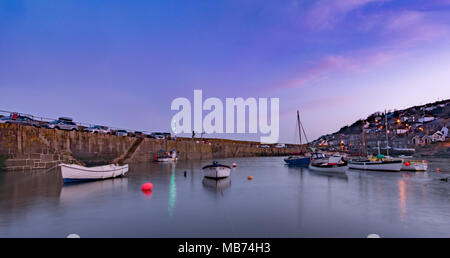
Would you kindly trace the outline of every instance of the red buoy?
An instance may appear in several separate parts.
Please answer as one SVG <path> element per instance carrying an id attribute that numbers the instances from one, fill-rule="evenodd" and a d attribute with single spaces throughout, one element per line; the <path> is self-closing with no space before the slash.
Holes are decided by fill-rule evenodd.
<path id="1" fill-rule="evenodd" d="M 143 190 L 142 193 L 146 196 L 151 196 L 152 194 L 152 190 Z"/>
<path id="2" fill-rule="evenodd" d="M 236 167 L 237 165 L 238 164 L 234 163 L 233 162 L 232 167 Z"/>
<path id="3" fill-rule="evenodd" d="M 411 164 L 408 162 L 403 163 L 406 165 L 404 166 L 409 166 Z"/>
<path id="4" fill-rule="evenodd" d="M 144 191 L 151 191 L 153 188 L 153 184 L 151 183 L 144 183 L 141 188 L 143 192 Z"/>

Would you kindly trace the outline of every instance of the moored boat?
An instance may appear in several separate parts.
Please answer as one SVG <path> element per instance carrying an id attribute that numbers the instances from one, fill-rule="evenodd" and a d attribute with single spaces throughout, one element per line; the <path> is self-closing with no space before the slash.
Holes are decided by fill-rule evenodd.
<path id="1" fill-rule="evenodd" d="M 353 160 L 348 162 L 348 167 L 351 169 L 367 170 L 382 171 L 389 171 L 398 172 L 400 171 L 403 164 L 402 160 L 377 160 L 373 161 L 368 159 L 366 160 Z"/>
<path id="2" fill-rule="evenodd" d="M 428 167 L 427 161 L 425 160 L 404 160 L 404 161 L 401 168 L 402 171 L 426 171 Z"/>
<path id="3" fill-rule="evenodd" d="M 170 152 L 165 152 L 159 151 L 161 152 L 157 154 L 155 158 L 156 158 L 155 161 L 160 162 L 172 162 L 177 161 L 178 157 L 177 156 L 177 152 L 174 150 Z"/>
<path id="4" fill-rule="evenodd" d="M 125 175 L 128 171 L 128 163 L 122 166 L 113 164 L 101 166 L 91 167 L 86 167 L 74 164 L 65 164 L 60 164 L 62 177 L 64 182 L 90 181 L 94 180 L 98 180 L 112 178 Z"/>
<path id="5" fill-rule="evenodd" d="M 311 159 L 310 157 L 300 156 L 291 156 L 283 160 L 289 165 L 307 165 L 309 164 Z"/>
<path id="6" fill-rule="evenodd" d="M 331 157 L 328 159 L 323 159 L 315 160 L 310 163 L 308 168 L 313 171 L 328 172 L 334 172 L 341 173 L 345 172 L 348 166 L 347 162 L 342 159 L 342 157 Z"/>
<path id="7" fill-rule="evenodd" d="M 231 172 L 231 167 L 229 166 L 220 164 L 216 161 L 214 161 L 213 164 L 205 166 L 202 168 L 204 175 L 204 177 L 217 179 L 229 177 Z"/>
<path id="8" fill-rule="evenodd" d="M 368 170 L 377 171 L 387 171 L 398 172 L 402 169 L 403 161 L 400 159 L 393 159 L 389 157 L 389 148 L 390 150 L 389 143 L 388 124 L 387 119 L 388 114 L 385 110 L 385 126 L 386 146 L 386 150 L 387 156 L 381 155 L 380 152 L 380 141 L 378 141 L 378 154 L 375 159 L 366 159 L 352 160 L 347 163 L 350 169 Z M 363 137 L 365 140 L 364 128 L 363 129 Z M 364 139 L 364 146 L 368 147 Z M 367 149 L 366 152 L 367 155 Z"/>
<path id="9" fill-rule="evenodd" d="M 284 159 L 285 163 L 289 165 L 293 165 L 308 166 L 311 160 L 311 157 L 308 157 L 304 155 L 300 155 L 296 156 L 291 156 L 287 158 Z M 299 140 L 300 146 L 299 144 L 300 149 L 300 153 L 303 153 L 302 146 L 302 129 L 303 127 L 301 122 L 300 119 L 299 111 L 297 111 L 297 123 L 299 136 Z M 306 139 L 306 135 L 303 129 L 303 133 Z"/>

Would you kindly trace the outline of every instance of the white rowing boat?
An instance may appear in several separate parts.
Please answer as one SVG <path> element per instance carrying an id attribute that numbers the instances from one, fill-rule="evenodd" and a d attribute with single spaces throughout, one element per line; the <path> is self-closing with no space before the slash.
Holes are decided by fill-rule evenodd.
<path id="1" fill-rule="evenodd" d="M 63 164 L 65 163 L 59 165 L 61 168 L 62 177 L 65 182 L 69 182 L 84 181 L 105 179 L 109 178 L 113 178 L 125 175 L 128 171 L 128 164 L 121 166 L 113 164 L 101 166 L 91 167 L 86 167 L 74 164 Z"/>
<path id="2" fill-rule="evenodd" d="M 216 161 L 214 161 L 212 165 L 208 165 L 203 167 L 202 169 L 204 174 L 204 177 L 217 179 L 229 177 L 231 172 L 231 167 L 224 165 L 220 164 Z"/>

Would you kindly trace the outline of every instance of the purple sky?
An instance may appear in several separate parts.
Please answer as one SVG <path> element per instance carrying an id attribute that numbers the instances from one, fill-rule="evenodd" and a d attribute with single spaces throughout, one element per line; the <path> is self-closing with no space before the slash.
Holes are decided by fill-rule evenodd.
<path id="1" fill-rule="evenodd" d="M 169 131 L 171 118 L 176 113 L 170 110 L 171 101 L 177 97 L 193 98 L 193 89 L 202 89 L 204 97 L 280 97 L 280 142 L 292 142 L 296 140 L 295 111 L 300 108 L 303 123 L 310 139 L 332 132 L 374 112 L 386 109 L 403 108 L 450 97 L 450 0 L 390 1 L 386 0 L 286 1 L 241 0 L 237 1 L 65 1 L 16 1 L 0 0 L 0 109 L 43 115 L 48 117 L 71 116 L 76 120 L 139 130 L 158 131 Z M 248 134 L 221 137 L 258 140 L 260 136 Z"/>

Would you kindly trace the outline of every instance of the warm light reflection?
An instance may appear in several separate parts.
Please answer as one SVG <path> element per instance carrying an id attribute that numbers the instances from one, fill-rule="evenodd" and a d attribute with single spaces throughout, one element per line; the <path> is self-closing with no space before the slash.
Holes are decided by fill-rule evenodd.
<path id="1" fill-rule="evenodd" d="M 399 194 L 400 215 L 401 219 L 403 220 L 406 214 L 406 198 L 405 187 L 405 183 L 403 180 L 399 180 L 398 182 Z"/>

